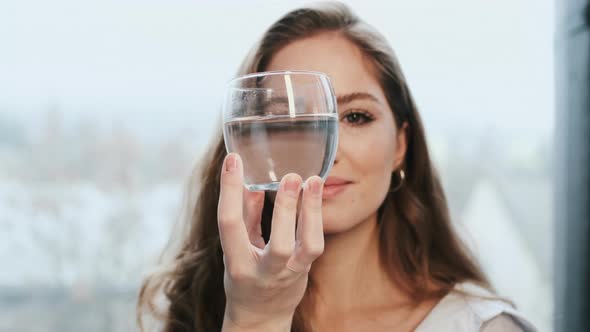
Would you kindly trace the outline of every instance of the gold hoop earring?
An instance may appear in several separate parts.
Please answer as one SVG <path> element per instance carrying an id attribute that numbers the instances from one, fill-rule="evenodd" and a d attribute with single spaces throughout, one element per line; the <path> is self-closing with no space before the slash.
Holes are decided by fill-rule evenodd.
<path id="1" fill-rule="evenodd" d="M 405 173 L 403 169 L 400 169 L 399 172 L 399 183 L 389 192 L 395 192 L 399 190 L 402 186 L 404 182 L 405 178 Z M 396 173 L 395 171 L 394 174 Z"/>

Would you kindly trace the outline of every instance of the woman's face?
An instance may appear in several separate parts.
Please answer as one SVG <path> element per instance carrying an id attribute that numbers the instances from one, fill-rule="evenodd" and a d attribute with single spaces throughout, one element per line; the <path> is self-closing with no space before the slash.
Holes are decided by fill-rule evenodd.
<path id="1" fill-rule="evenodd" d="M 339 143 L 335 161 L 324 188 L 323 215 L 325 233 L 329 234 L 348 230 L 376 216 L 377 210 L 386 197 L 392 176 L 392 172 L 398 169 L 403 160 L 406 149 L 406 130 L 397 131 L 392 111 L 379 84 L 372 64 L 355 45 L 337 33 L 323 33 L 312 37 L 296 41 L 284 47 L 273 57 L 266 70 L 307 70 L 324 72 L 331 78 L 338 101 L 339 123 Z M 335 180 L 343 180 L 348 183 L 344 185 L 330 185 Z"/>

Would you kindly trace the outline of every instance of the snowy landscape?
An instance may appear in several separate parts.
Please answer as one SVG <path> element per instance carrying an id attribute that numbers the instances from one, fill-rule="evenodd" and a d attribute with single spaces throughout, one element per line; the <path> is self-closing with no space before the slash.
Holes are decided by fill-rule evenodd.
<path id="1" fill-rule="evenodd" d="M 141 134 L 148 121 L 110 121 L 89 123 L 78 113 L 64 112 L 54 107 L 45 112 L 29 113 L 37 121 L 17 120 L 0 113 L 0 163 L 0 226 L 3 236 L 0 246 L 0 261 L 4 262 L 0 280 L 0 331 L 13 331 L 25 316 L 50 303 L 53 313 L 35 320 L 49 331 L 104 330 L 129 330 L 132 326 L 136 292 L 142 278 L 155 264 L 179 215 L 184 187 L 192 168 L 206 146 L 207 138 L 195 128 L 177 123 L 160 122 L 158 127 L 150 130 L 151 140 Z M 459 229 L 476 252 L 500 292 L 509 296 L 536 322 L 548 326 L 551 312 L 551 227 L 552 203 L 548 146 L 543 142 L 520 136 L 522 150 L 517 153 L 503 144 L 513 144 L 515 138 L 490 142 L 485 136 L 472 140 L 454 140 L 434 135 L 433 152 L 446 187 L 453 215 Z M 22 331 L 37 330 L 30 325 Z"/>

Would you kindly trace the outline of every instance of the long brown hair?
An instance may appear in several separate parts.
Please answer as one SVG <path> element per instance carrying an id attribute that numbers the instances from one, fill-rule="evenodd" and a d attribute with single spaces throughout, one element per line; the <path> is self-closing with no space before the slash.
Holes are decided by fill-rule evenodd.
<path id="1" fill-rule="evenodd" d="M 416 302 L 442 296 L 460 282 L 471 281 L 489 289 L 490 285 L 476 262 L 453 229 L 443 189 L 430 159 L 423 125 L 403 74 L 392 49 L 380 34 L 353 14 L 348 7 L 338 2 L 294 10 L 282 17 L 267 30 L 240 67 L 239 74 L 264 71 L 274 54 L 280 49 L 291 42 L 323 32 L 337 32 L 357 46 L 372 62 L 398 127 L 407 124 L 408 146 L 403 166 L 406 176 L 403 185 L 397 191 L 397 181 L 392 181 L 389 192 L 378 211 L 381 261 L 390 278 Z M 199 193 L 194 197 L 188 196 L 189 204 L 185 227 L 180 235 L 182 240 L 171 262 L 145 280 L 141 288 L 138 304 L 138 321 L 143 331 L 142 318 L 144 313 L 162 320 L 166 331 L 220 331 L 223 319 L 225 303 L 223 281 L 224 268 L 217 224 L 217 208 L 219 193 L 221 165 L 226 154 L 223 138 L 220 131 L 194 176 L 199 185 Z M 268 241 L 273 204 L 267 198 L 263 208 L 262 225 L 263 237 Z M 304 332 L 310 329 L 305 318 L 304 300 L 294 316 L 293 331 Z M 165 308 L 158 308 L 158 294 L 165 295 Z"/>

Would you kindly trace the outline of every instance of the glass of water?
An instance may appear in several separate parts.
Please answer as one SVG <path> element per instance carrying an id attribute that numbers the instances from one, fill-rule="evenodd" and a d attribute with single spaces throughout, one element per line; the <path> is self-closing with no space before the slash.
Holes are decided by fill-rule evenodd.
<path id="1" fill-rule="evenodd" d="M 318 175 L 325 180 L 334 162 L 338 141 L 338 118 L 336 98 L 329 77 L 323 73 L 303 71 L 279 71 L 275 72 L 261 72 L 238 77 L 229 82 L 223 107 L 223 133 L 227 151 L 237 153 L 242 157 L 244 168 L 244 184 L 249 191 L 270 190 L 277 190 L 282 177 L 289 173 L 298 173 L 304 180 L 313 175 Z"/>

